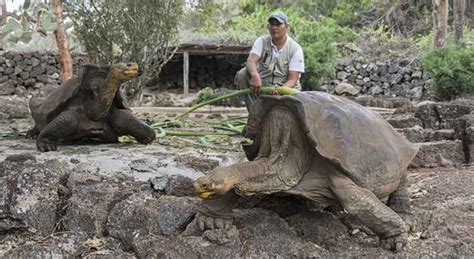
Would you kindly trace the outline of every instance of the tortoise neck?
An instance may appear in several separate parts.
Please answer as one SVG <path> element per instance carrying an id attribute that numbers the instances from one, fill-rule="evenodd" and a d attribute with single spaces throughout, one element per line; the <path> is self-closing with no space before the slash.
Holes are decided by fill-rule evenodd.
<path id="1" fill-rule="evenodd" d="M 116 94 L 120 86 L 123 82 L 115 77 L 113 75 L 112 70 L 107 76 L 105 82 L 105 86 L 104 91 L 102 95 L 101 105 L 99 110 L 101 119 L 105 114 L 107 114 L 111 107 Z"/>

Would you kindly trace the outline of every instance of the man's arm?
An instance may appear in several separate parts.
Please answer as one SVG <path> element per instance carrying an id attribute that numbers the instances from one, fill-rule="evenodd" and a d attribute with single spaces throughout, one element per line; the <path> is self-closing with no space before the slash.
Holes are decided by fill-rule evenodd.
<path id="1" fill-rule="evenodd" d="M 288 80 L 282 85 L 285 86 L 294 88 L 297 84 L 298 81 L 300 77 L 300 73 L 295 71 L 289 71 L 288 74 Z"/>
<path id="2" fill-rule="evenodd" d="M 283 84 L 283 86 L 294 87 L 298 84 L 298 80 L 300 79 L 300 75 L 304 72 L 304 58 L 303 51 L 301 47 L 299 47 L 295 53 L 292 56 L 289 63 L 288 81 Z"/>
<path id="3" fill-rule="evenodd" d="M 257 54 L 253 53 L 251 53 L 248 58 L 247 61 L 246 66 L 247 70 L 250 75 L 251 79 L 250 80 L 250 86 L 253 87 L 255 92 L 259 92 L 259 88 L 260 88 L 262 84 L 260 76 L 257 69 L 257 64 L 260 58 Z"/>

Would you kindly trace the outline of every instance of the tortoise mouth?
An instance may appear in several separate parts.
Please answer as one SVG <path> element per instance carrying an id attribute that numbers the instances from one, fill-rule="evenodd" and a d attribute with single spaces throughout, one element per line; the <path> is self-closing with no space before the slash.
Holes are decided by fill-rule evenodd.
<path id="1" fill-rule="evenodd" d="M 136 65 L 134 66 L 133 66 L 127 69 L 124 73 L 124 75 L 130 78 L 133 78 L 137 76 L 138 72 L 138 66 Z"/>
<path id="2" fill-rule="evenodd" d="M 216 197 L 216 193 L 214 191 L 204 190 L 200 190 L 202 191 L 197 191 L 198 198 L 199 197 L 203 199 L 211 199 L 215 197 Z"/>
<path id="3" fill-rule="evenodd" d="M 205 199 L 210 199 L 216 196 L 218 194 L 213 190 L 208 189 L 206 184 L 195 182 L 194 185 L 194 187 L 198 197 Z"/>

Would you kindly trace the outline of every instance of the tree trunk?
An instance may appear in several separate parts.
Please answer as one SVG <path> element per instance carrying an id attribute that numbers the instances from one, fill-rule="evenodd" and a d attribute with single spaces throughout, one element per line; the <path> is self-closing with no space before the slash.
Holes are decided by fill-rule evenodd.
<path id="1" fill-rule="evenodd" d="M 1 20 L 0 40 L 0 50 L 2 50 L 4 49 L 3 42 L 4 37 L 3 30 L 3 25 L 4 27 L 7 21 L 7 12 L 6 1 L 4 0 L 0 0 L 0 4 Z"/>
<path id="2" fill-rule="evenodd" d="M 60 58 L 61 76 L 61 80 L 65 81 L 69 79 L 73 76 L 73 64 L 71 54 L 69 48 L 68 39 L 67 34 L 63 26 L 63 10 L 62 5 L 60 0 L 54 0 L 54 13 L 56 18 L 57 28 L 54 32 Z"/>
<path id="3" fill-rule="evenodd" d="M 433 6 L 433 22 L 435 31 L 434 40 L 433 38 L 435 47 L 439 48 L 443 47 L 446 41 L 447 31 L 448 9 L 448 0 L 432 0 Z"/>
<path id="4" fill-rule="evenodd" d="M 466 5 L 465 4 L 465 0 L 454 0 L 453 6 L 454 12 L 454 20 L 455 40 L 455 41 L 457 45 L 461 39 L 462 41 L 463 36 L 464 16 L 465 9 Z"/>

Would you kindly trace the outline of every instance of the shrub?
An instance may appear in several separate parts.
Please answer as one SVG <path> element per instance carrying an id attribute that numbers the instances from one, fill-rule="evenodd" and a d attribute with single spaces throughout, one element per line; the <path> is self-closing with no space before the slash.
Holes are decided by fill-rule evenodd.
<path id="1" fill-rule="evenodd" d="M 305 59 L 305 73 L 302 80 L 302 86 L 304 90 L 316 90 L 321 83 L 326 79 L 333 76 L 335 72 L 335 60 L 339 55 L 340 53 L 335 44 L 336 42 L 345 41 L 356 36 L 350 29 L 340 27 L 332 18 L 324 18 L 319 23 L 315 23 L 311 28 L 298 35 L 298 41 L 303 47 Z"/>
<path id="2" fill-rule="evenodd" d="M 470 47 L 456 47 L 452 45 L 439 49 L 432 49 L 426 52 L 422 57 L 422 64 L 425 70 L 431 74 L 433 80 L 428 90 L 437 97 L 444 100 L 449 100 L 461 96 L 474 94 L 474 48 Z"/>

